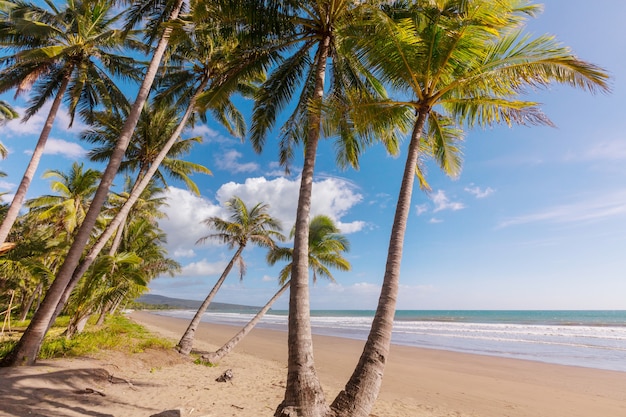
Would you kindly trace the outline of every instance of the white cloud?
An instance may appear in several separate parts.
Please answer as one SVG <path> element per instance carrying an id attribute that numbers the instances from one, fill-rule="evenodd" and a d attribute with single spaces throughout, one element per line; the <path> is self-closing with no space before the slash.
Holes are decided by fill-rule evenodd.
<path id="1" fill-rule="evenodd" d="M 502 228 L 516 225 L 542 222 L 547 223 L 577 223 L 594 221 L 598 221 L 626 214 L 626 191 L 609 195 L 605 195 L 592 200 L 585 200 L 570 204 L 556 206 L 547 208 L 542 211 L 525 215 L 510 218 L 500 222 L 498 226 Z"/>
<path id="2" fill-rule="evenodd" d="M 428 212 L 428 205 L 426 204 L 422 204 L 420 205 L 416 205 L 416 211 L 417 209 L 416 215 L 419 216 L 427 212 Z"/>
<path id="3" fill-rule="evenodd" d="M 263 281 L 261 282 L 272 282 L 276 281 L 276 277 L 271 276 L 267 275 L 264 275 L 261 280 Z"/>
<path id="4" fill-rule="evenodd" d="M 268 180 L 263 177 L 258 178 L 248 178 L 243 184 L 231 182 L 222 185 L 216 193 L 217 204 L 201 197 L 197 197 L 188 191 L 174 187 L 169 187 L 165 194 L 168 200 L 168 206 L 163 209 L 168 218 L 159 221 L 160 226 L 167 234 L 169 252 L 178 257 L 191 257 L 195 252 L 195 241 L 209 233 L 209 229 L 200 222 L 211 216 L 225 217 L 227 213 L 224 206 L 231 197 L 238 196 L 249 206 L 262 202 L 269 204 L 269 213 L 282 222 L 284 232 L 288 233 L 295 222 L 295 217 L 299 184 L 299 179 L 290 180 L 285 178 L 279 178 Z M 354 233 L 366 227 L 366 222 L 358 220 L 342 221 L 350 209 L 361 201 L 362 197 L 349 182 L 334 178 L 328 178 L 321 181 L 314 182 L 312 200 L 311 215 L 324 214 L 332 218 L 344 233 Z"/>
<path id="5" fill-rule="evenodd" d="M 487 187 L 486 189 L 482 189 L 478 186 L 474 186 L 474 184 L 470 184 L 470 186 L 465 188 L 464 190 L 469 193 L 473 195 L 478 199 L 484 198 L 487 197 L 495 192 L 495 189 L 490 188 L 492 187 Z"/>
<path id="6" fill-rule="evenodd" d="M 201 259 L 203 260 L 197 262 L 193 262 L 183 267 L 180 276 L 185 277 L 206 277 L 214 275 L 221 274 L 224 270 L 228 262 L 223 261 L 215 262 L 209 262 L 205 259 Z"/>
<path id="7" fill-rule="evenodd" d="M 169 218 L 159 220 L 159 225 L 167 234 L 168 243 L 167 245 L 170 253 L 177 254 L 190 254 L 195 246 L 195 242 L 200 238 L 208 234 L 208 229 L 200 223 L 208 217 L 220 215 L 223 209 L 218 205 L 212 203 L 206 199 L 196 196 L 188 191 L 174 187 L 169 187 L 164 194 L 168 201 L 168 205 L 162 209 Z"/>
<path id="8" fill-rule="evenodd" d="M 434 224 L 442 223 L 443 221 L 443 220 L 436 218 L 435 219 L 434 217 L 429 220 L 429 223 Z"/>
<path id="9" fill-rule="evenodd" d="M 235 150 L 230 150 L 215 159 L 216 166 L 220 169 L 235 173 L 250 172 L 259 171 L 259 165 L 253 162 L 239 163 L 238 161 L 243 155 L 239 152 Z"/>
<path id="10" fill-rule="evenodd" d="M 456 202 L 451 202 L 443 190 L 438 190 L 435 194 L 430 197 L 435 205 L 434 212 L 437 212 L 445 210 L 450 210 L 455 211 L 460 210 L 465 208 L 464 203 Z"/>
<path id="11" fill-rule="evenodd" d="M 10 132 L 17 135 L 35 135 L 39 136 L 42 130 L 49 113 L 51 105 L 51 101 L 45 105 L 34 115 L 27 121 L 22 123 L 21 118 L 12 120 L 7 123 L 5 127 Z M 86 125 L 81 122 L 77 116 L 74 120 L 73 126 L 69 129 L 70 117 L 65 108 L 61 108 L 55 117 L 54 128 L 57 128 L 76 133 L 86 129 Z M 25 113 L 27 108 L 21 107 L 15 107 L 15 109 L 22 117 Z"/>
<path id="12" fill-rule="evenodd" d="M 194 250 L 192 249 L 184 249 L 180 248 L 176 250 L 175 250 L 173 254 L 174 258 L 191 258 L 195 256 L 196 254 Z"/>
<path id="13" fill-rule="evenodd" d="M 69 142 L 64 140 L 50 138 L 46 143 L 44 154 L 55 155 L 61 155 L 67 158 L 72 160 L 84 157 L 86 155 L 87 151 L 78 144 L 73 142 Z"/>
<path id="14" fill-rule="evenodd" d="M 224 184 L 216 193 L 217 200 L 223 203 L 233 196 L 238 196 L 247 204 L 255 204 L 259 202 L 267 202 L 270 206 L 269 211 L 271 215 L 281 220 L 285 230 L 289 230 L 295 222 L 295 218 L 300 181 L 299 177 L 292 180 L 283 177 L 269 180 L 263 177 L 249 178 L 242 184 L 231 182 Z M 351 208 L 362 201 L 362 195 L 356 192 L 355 187 L 347 181 L 336 178 L 327 178 L 313 183 L 311 216 L 323 214 L 344 225 L 347 230 L 341 229 L 345 233 L 359 231 L 365 226 L 364 222 L 357 221 L 341 223 L 341 219 Z"/>
<path id="15" fill-rule="evenodd" d="M 16 184 L 5 181 L 0 180 L 0 190 L 10 190 L 16 187 Z"/>

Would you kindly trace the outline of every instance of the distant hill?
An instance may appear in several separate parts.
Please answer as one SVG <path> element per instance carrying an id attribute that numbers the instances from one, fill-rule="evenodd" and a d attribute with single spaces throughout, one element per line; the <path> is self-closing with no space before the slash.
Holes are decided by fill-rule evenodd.
<path id="1" fill-rule="evenodd" d="M 160 295 L 144 294 L 134 301 L 138 304 L 134 306 L 135 308 L 160 309 L 186 309 L 197 310 L 203 302 L 200 300 L 192 300 L 172 298 Z M 213 302 L 208 307 L 208 311 L 237 312 L 257 312 L 261 307 L 241 305 L 225 303 Z"/>

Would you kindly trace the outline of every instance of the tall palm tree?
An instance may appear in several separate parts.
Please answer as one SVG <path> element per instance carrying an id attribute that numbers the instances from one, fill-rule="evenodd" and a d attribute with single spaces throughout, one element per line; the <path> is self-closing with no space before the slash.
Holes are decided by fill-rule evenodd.
<path id="1" fill-rule="evenodd" d="M 5 241 L 18 215 L 43 153 L 46 142 L 63 99 L 68 102 L 72 124 L 77 110 L 85 117 L 97 106 L 101 104 L 111 109 L 127 105 L 127 101 L 112 78 L 113 74 L 127 79 L 138 79 L 139 72 L 133 59 L 116 53 L 121 49 L 138 47 L 131 36 L 125 36 L 118 28 L 121 15 L 112 15 L 113 4 L 105 0 L 69 0 L 59 9 L 51 0 L 46 1 L 47 9 L 32 3 L 15 0 L 6 2 L 10 6 L 0 9 L 0 18 L 3 24 L 0 30 L 0 47 L 11 52 L 0 59 L 0 93 L 16 88 L 16 96 L 34 86 L 34 91 L 22 121 L 27 121 L 52 98 L 52 105 L 26 170 L 0 228 L 0 244 Z"/>
<path id="2" fill-rule="evenodd" d="M 245 273 L 245 264 L 241 254 L 249 242 L 262 247 L 273 248 L 275 244 L 274 239 L 283 240 L 283 235 L 279 232 L 282 228 L 279 221 L 270 216 L 268 210 L 270 205 L 259 203 L 249 209 L 239 197 L 234 196 L 226 204 L 230 214 L 230 219 L 226 220 L 219 217 L 209 217 L 202 222 L 217 232 L 199 239 L 198 243 L 203 242 L 209 239 L 214 239 L 227 245 L 229 249 L 237 249 L 221 275 L 199 308 L 177 345 L 178 352 L 188 355 L 192 350 L 195 333 L 203 315 L 234 265 L 238 262 L 241 278 Z"/>
<path id="3" fill-rule="evenodd" d="M 318 277 L 326 278 L 335 283 L 335 281 L 329 268 L 335 268 L 345 272 L 350 270 L 350 263 L 342 256 L 342 252 L 349 252 L 349 243 L 347 239 L 328 216 L 318 215 L 311 220 L 309 228 L 309 265 L 312 272 L 314 283 Z M 271 307 L 276 300 L 289 288 L 293 254 L 292 248 L 276 247 L 268 252 L 267 259 L 269 264 L 273 265 L 280 260 L 290 262 L 279 272 L 279 283 L 281 287 L 258 313 L 230 340 L 215 352 L 202 356 L 203 360 L 210 363 L 215 363 L 232 351 L 236 346 L 258 323 Z M 294 230 L 292 230 L 291 237 L 293 238 Z"/>
<path id="4" fill-rule="evenodd" d="M 295 109 L 282 127 L 282 135 L 279 146 L 280 161 L 288 170 L 296 145 L 304 144 L 304 156 L 296 215 L 292 276 L 290 290 L 288 344 L 288 373 L 284 400 L 279 406 L 275 416 L 299 415 L 301 411 L 315 416 L 327 414 L 328 408 L 314 366 L 310 321 L 308 275 L 308 232 L 312 189 L 318 144 L 322 135 L 324 100 L 341 102 L 351 89 L 364 96 L 379 95 L 383 93 L 373 77 L 359 77 L 364 69 L 353 52 L 343 46 L 342 31 L 370 13 L 371 3 L 353 0 L 314 0 L 295 2 L 276 2 L 275 8 L 283 13 L 284 32 L 268 45 L 284 54 L 256 95 L 250 138 L 256 152 L 261 151 L 280 111 L 290 103 L 295 102 Z M 344 120 L 339 131 L 324 132 L 327 136 L 331 134 L 339 136 L 338 147 L 347 158 L 337 161 L 357 165 L 358 150 L 363 148 L 368 142 L 359 143 L 353 135 L 349 121 Z"/>
<path id="5" fill-rule="evenodd" d="M 59 270 L 39 309 L 19 341 L 8 355 L 0 362 L 0 366 L 33 365 L 36 359 L 45 335 L 48 331 L 51 319 L 54 315 L 90 238 L 119 167 L 153 83 L 170 38 L 172 27 L 168 25 L 159 25 L 160 22 L 171 22 L 177 19 L 183 6 L 183 0 L 175 0 L 164 3 L 149 1 L 135 1 L 131 8 L 132 18 L 127 28 L 131 29 L 135 23 L 143 18 L 157 26 L 158 43 L 154 49 L 148 66 L 134 102 L 130 109 L 114 150 L 108 163 L 85 218 L 77 232 L 63 264 Z"/>
<path id="6" fill-rule="evenodd" d="M 477 0 L 469 1 L 417 1 L 409 2 L 410 8 L 400 11 L 390 9 L 387 24 L 374 27 L 380 34 L 363 41 L 363 57 L 375 66 L 378 77 L 396 89 L 398 98 L 382 105 L 408 107 L 415 112 L 414 128 L 410 140 L 392 229 L 385 273 L 378 305 L 369 336 L 358 364 L 350 380 L 331 406 L 334 416 L 368 416 L 380 388 L 385 362 L 388 355 L 398 290 L 402 249 L 417 164 L 424 131 L 435 133 L 434 139 L 440 141 L 458 139 L 461 126 L 487 126 L 498 123 L 515 124 L 550 124 L 549 120 L 540 111 L 537 103 L 518 98 L 525 88 L 544 87 L 554 82 L 566 84 L 592 91 L 607 91 L 607 75 L 603 70 L 579 59 L 549 36 L 530 37 L 521 33 L 523 21 L 539 9 L 526 0 L 514 0 L 499 2 Z M 449 167 L 446 155 L 434 153 L 444 170 Z"/>

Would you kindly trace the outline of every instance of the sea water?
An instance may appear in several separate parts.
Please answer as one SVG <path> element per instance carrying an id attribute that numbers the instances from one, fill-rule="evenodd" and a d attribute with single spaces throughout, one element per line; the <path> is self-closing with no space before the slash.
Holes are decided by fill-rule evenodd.
<path id="1" fill-rule="evenodd" d="M 392 338 L 392 343 L 401 345 L 521 359 L 626 372 L 626 311 L 429 311 L 401 310 L 396 313 Z M 375 312 L 362 310 L 320 310 L 311 312 L 312 330 L 315 334 L 366 340 Z M 243 326 L 254 315 L 243 313 L 207 312 L 202 321 L 237 326 Z M 266 315 L 258 326 L 263 328 L 287 330 L 287 311 L 272 311 Z M 157 313 L 180 318 L 192 318 L 195 312 L 184 310 L 158 311 Z"/>

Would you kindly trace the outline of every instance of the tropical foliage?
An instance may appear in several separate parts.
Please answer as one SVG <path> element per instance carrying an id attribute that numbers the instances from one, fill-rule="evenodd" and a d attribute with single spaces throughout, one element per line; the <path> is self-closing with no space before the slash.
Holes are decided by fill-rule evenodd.
<path id="1" fill-rule="evenodd" d="M 284 398 L 275 416 L 369 416 L 382 381 L 398 292 L 403 246 L 414 183 L 428 190 L 425 165 L 431 159 L 450 177 L 461 173 L 461 145 L 466 129 L 501 124 L 551 124 L 536 102 L 526 99 L 524 92 L 558 83 L 593 92 L 608 90 L 605 70 L 581 60 L 550 36 L 528 36 L 523 24 L 541 9 L 528 0 L 426 0 L 392 1 L 317 0 L 307 1 L 243 0 L 213 1 L 129 0 L 126 8 L 111 0 L 76 0 L 33 2 L 10 0 L 0 3 L 0 93 L 13 91 L 17 97 L 27 96 L 24 122 L 50 105 L 42 131 L 11 204 L 0 204 L 0 307 L 15 298 L 20 319 L 32 314 L 32 320 L 21 339 L 1 363 L 8 366 L 34 363 L 50 325 L 61 312 L 69 316 L 66 337 L 74 337 L 92 314 L 100 314 L 99 321 L 145 291 L 151 279 L 181 270 L 165 249 L 166 236 L 159 227 L 167 182 L 182 181 L 194 194 L 202 193 L 190 175 L 211 172 L 204 165 L 183 159 L 200 140 L 185 133 L 186 128 L 211 121 L 221 124 L 235 137 L 248 137 L 255 152 L 272 145 L 284 170 L 288 172 L 300 146 L 303 158 L 292 248 L 280 248 L 280 223 L 269 214 L 269 201 L 249 207 L 237 196 L 227 203 L 230 219 L 214 216 L 203 221 L 212 231 L 201 242 L 212 240 L 226 245 L 234 254 L 176 347 L 182 354 L 190 353 L 199 319 L 236 263 L 245 274 L 244 249 L 253 245 L 269 250 L 268 263 L 288 262 L 279 274 L 281 292 L 290 289 L 287 381 Z M 359 158 L 368 147 L 381 143 L 390 154 L 399 155 L 402 135 L 406 136 L 404 169 L 392 229 L 381 294 L 371 333 L 354 374 L 332 404 L 327 403 L 315 370 L 310 323 L 309 276 L 332 279 L 330 268 L 349 269 L 341 254 L 348 249 L 347 241 L 328 217 L 311 217 L 312 188 L 319 142 L 324 139 L 333 139 L 337 166 L 359 168 Z M 67 172 L 50 166 L 44 175 L 52 191 L 23 203 L 59 111 L 68 113 L 71 126 L 77 117 L 88 126 L 82 137 L 89 147 L 90 163 L 107 165 L 102 171 L 77 162 Z M 254 100 L 249 133 L 237 103 L 244 99 Z M 15 104 L 1 100 L 0 125 L 17 116 Z M 12 157 L 0 142 L 0 158 Z M 269 138 L 277 132 L 278 142 L 269 146 Z M 136 93 L 132 101 L 122 90 Z"/>

